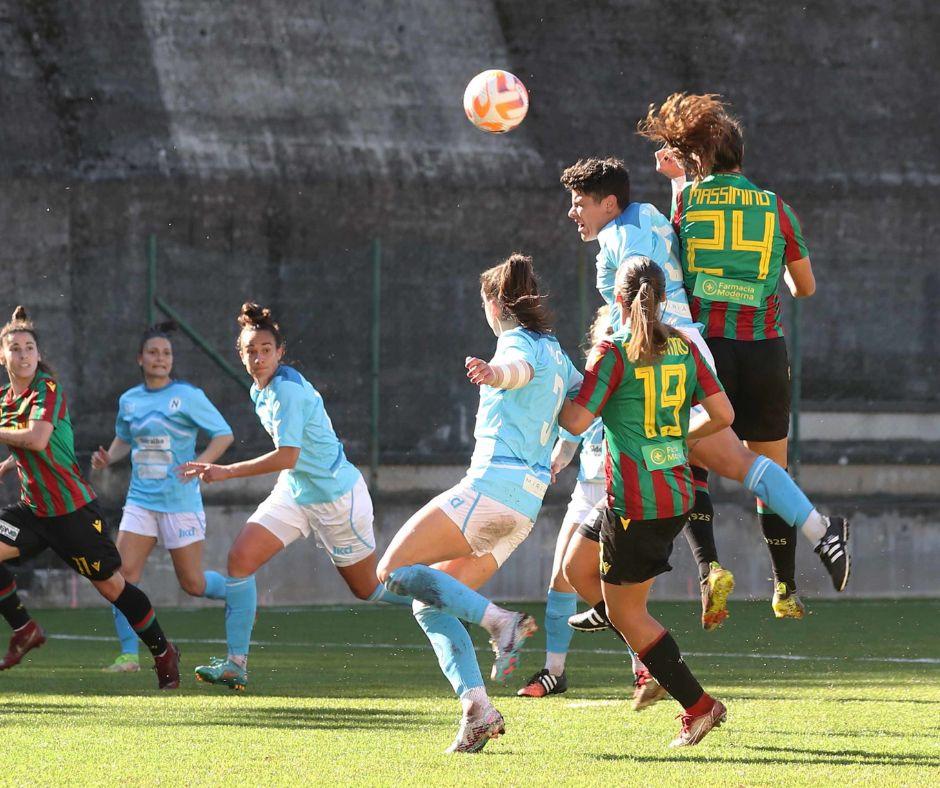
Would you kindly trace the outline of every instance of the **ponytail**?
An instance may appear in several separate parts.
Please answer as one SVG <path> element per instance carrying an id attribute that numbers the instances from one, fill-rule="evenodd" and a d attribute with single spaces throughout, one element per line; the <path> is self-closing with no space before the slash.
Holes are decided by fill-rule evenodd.
<path id="1" fill-rule="evenodd" d="M 661 268 L 649 258 L 633 255 L 623 262 L 618 270 L 615 288 L 617 301 L 628 307 L 630 323 L 630 337 L 627 347 L 627 356 L 630 363 L 645 365 L 656 363 L 665 353 L 669 337 L 675 332 L 659 320 L 660 307 L 665 295 L 665 276 Z"/>
<path id="2" fill-rule="evenodd" d="M 500 305 L 502 316 L 506 318 L 511 317 L 524 327 L 537 333 L 552 333 L 552 317 L 544 302 L 545 296 L 540 295 L 532 258 L 520 253 L 514 253 L 502 263 L 485 271 L 480 278 L 482 291 L 487 300 L 494 301 Z"/>

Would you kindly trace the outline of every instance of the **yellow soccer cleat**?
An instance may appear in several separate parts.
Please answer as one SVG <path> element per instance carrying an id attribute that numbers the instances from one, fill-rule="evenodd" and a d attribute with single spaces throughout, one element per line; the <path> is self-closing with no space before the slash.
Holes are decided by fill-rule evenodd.
<path id="1" fill-rule="evenodd" d="M 776 618 L 790 618 L 798 620 L 803 618 L 805 614 L 805 607 L 797 593 L 795 588 L 791 589 L 785 582 L 778 582 L 775 587 L 772 603 L 772 608 Z"/>
<path id="2" fill-rule="evenodd" d="M 702 625 L 704 630 L 711 631 L 720 627 L 729 614 L 727 601 L 734 588 L 734 578 L 732 573 L 713 561 L 710 565 L 710 570 L 707 578 L 701 582 L 702 608 Z"/>

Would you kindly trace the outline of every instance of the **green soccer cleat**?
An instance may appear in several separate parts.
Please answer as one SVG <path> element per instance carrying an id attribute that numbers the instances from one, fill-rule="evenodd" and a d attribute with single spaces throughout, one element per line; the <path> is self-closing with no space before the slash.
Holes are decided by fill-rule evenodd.
<path id="1" fill-rule="evenodd" d="M 797 593 L 795 588 L 791 588 L 784 582 L 778 582 L 775 587 L 772 602 L 772 607 L 775 617 L 780 619 L 789 618 L 798 620 L 803 618 L 805 614 L 805 607 Z"/>
<path id="2" fill-rule="evenodd" d="M 701 582 L 702 613 L 701 620 L 703 629 L 708 632 L 720 627 L 729 614 L 727 600 L 734 588 L 734 578 L 732 573 L 713 561 L 710 565 L 710 570 L 706 579 Z"/>
<path id="3" fill-rule="evenodd" d="M 122 653 L 116 657 L 112 664 L 102 668 L 102 672 L 113 673 L 119 673 L 140 672 L 140 666 L 139 657 L 137 653 Z"/>
<path id="4" fill-rule="evenodd" d="M 244 691 L 248 682 L 248 677 L 246 669 L 227 659 L 217 658 L 211 658 L 209 665 L 195 667 L 196 680 L 207 683 L 224 685 L 234 690 Z"/>

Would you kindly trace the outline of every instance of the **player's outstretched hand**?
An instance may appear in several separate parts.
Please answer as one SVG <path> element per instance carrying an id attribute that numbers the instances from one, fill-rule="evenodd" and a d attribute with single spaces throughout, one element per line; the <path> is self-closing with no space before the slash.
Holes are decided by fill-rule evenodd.
<path id="1" fill-rule="evenodd" d="M 475 357 L 467 357 L 465 361 L 465 365 L 467 369 L 467 375 L 471 382 L 477 385 L 491 385 L 495 378 L 495 374 L 487 362 Z"/>
<path id="2" fill-rule="evenodd" d="M 229 470 L 227 466 L 213 464 L 211 463 L 189 462 L 180 466 L 175 470 L 181 479 L 188 480 L 198 477 L 202 481 L 206 483 L 211 483 L 226 480 L 230 475 Z"/>
<path id="3" fill-rule="evenodd" d="M 110 464 L 110 456 L 107 450 L 104 447 L 100 446 L 93 454 L 91 458 L 91 465 L 94 470 L 100 470 L 106 467 Z"/>
<path id="4" fill-rule="evenodd" d="M 663 175 L 671 180 L 685 176 L 685 171 L 679 163 L 672 148 L 665 147 L 655 151 L 656 171 Z"/>

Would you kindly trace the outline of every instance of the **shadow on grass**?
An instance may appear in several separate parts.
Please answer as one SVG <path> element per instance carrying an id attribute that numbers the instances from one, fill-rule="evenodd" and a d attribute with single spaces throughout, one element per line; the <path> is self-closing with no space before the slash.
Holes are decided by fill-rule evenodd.
<path id="1" fill-rule="evenodd" d="M 254 727 L 268 729 L 303 729 L 358 730 L 371 728 L 387 730 L 400 730 L 417 729 L 427 724 L 440 722 L 439 715 L 399 709 L 366 709 L 350 707 L 327 707 L 317 706 L 295 707 L 276 705 L 253 705 L 227 709 L 213 709 L 211 715 L 196 719 L 167 719 L 165 714 L 142 718 L 129 724 L 144 727 Z M 99 709 L 103 715 L 109 713 L 109 707 L 78 704 L 59 704 L 37 708 L 36 704 L 12 702 L 3 704 L 0 710 L 0 726 L 23 725 L 22 717 L 40 714 L 44 717 L 61 716 L 74 724 L 76 715 Z M 97 719 L 88 722 L 98 724 Z"/>
<path id="2" fill-rule="evenodd" d="M 683 754 L 657 756 L 653 755 L 605 754 L 595 756 L 595 760 L 610 761 L 665 763 L 700 762 L 710 764 L 718 763 L 739 764 L 779 764 L 784 765 L 807 764 L 858 766 L 885 766 L 894 767 L 917 766 L 940 768 L 940 758 L 915 754 L 901 754 L 860 750 L 840 750 L 834 751 L 797 748 L 793 747 L 745 746 L 744 749 L 753 750 L 755 754 L 735 756 L 716 754 L 711 748 L 699 754 L 687 751 Z"/>

